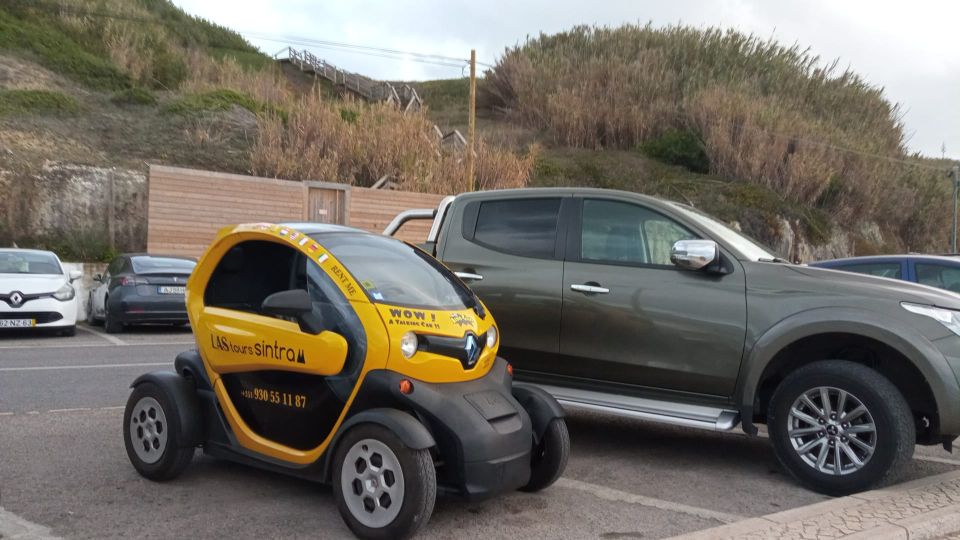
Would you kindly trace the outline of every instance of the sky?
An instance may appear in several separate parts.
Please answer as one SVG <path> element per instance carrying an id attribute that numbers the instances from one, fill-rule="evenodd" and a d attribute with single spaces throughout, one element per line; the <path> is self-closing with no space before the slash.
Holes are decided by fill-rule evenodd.
<path id="1" fill-rule="evenodd" d="M 680 23 L 698 27 L 715 26 L 772 38 L 786 45 L 798 44 L 827 61 L 838 59 L 840 68 L 850 67 L 874 86 L 882 87 L 888 100 L 901 105 L 910 151 L 940 158 L 943 144 L 948 158 L 960 159 L 960 2 L 949 0 L 869 0 L 660 0 L 515 0 L 511 1 L 413 0 L 405 2 L 360 0 L 275 0 L 255 2 L 248 0 L 172 0 L 185 10 L 248 35 L 249 41 L 271 55 L 285 48 L 284 38 L 297 37 L 464 58 L 476 48 L 478 61 L 493 64 L 506 48 L 521 44 L 528 36 L 561 31 L 578 24 L 614 26 L 624 23 L 651 23 L 657 27 Z M 318 47 L 304 47 L 337 66 L 375 78 L 390 80 L 416 80 L 460 77 L 465 73 L 462 67 L 428 65 L 411 59 L 398 60 Z"/>

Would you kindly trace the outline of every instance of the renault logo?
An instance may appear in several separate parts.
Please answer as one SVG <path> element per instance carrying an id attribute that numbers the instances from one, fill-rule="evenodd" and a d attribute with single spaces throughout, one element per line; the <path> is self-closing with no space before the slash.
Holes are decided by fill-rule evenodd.
<path id="1" fill-rule="evenodd" d="M 465 338 L 465 344 L 464 348 L 466 355 L 466 361 L 468 366 L 473 366 L 478 360 L 480 352 L 480 348 L 476 334 L 468 333 Z"/>
<path id="2" fill-rule="evenodd" d="M 9 303 L 12 307 L 16 308 L 21 306 L 24 299 L 22 293 L 18 291 L 15 291 L 10 294 L 9 299 Z"/>

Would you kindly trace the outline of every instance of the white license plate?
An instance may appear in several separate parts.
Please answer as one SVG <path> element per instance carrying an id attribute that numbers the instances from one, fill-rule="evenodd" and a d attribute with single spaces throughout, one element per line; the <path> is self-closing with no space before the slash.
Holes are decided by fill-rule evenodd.
<path id="1" fill-rule="evenodd" d="M 181 294 L 181 295 L 185 293 L 185 286 L 161 286 L 157 288 L 159 294 Z"/>
<path id="2" fill-rule="evenodd" d="M 15 328 L 32 327 L 36 325 L 35 319 L 0 319 L 0 328 Z"/>

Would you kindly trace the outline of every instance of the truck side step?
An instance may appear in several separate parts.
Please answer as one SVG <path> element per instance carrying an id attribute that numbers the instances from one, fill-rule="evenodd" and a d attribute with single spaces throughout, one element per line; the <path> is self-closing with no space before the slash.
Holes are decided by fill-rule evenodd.
<path id="1" fill-rule="evenodd" d="M 718 431 L 731 431 L 740 424 L 740 416 L 737 411 L 707 406 L 684 404 L 598 392 L 586 390 L 545 385 L 536 385 L 555 397 L 560 404 L 566 407 L 591 410 L 620 416 L 638 418 L 660 423 Z"/>

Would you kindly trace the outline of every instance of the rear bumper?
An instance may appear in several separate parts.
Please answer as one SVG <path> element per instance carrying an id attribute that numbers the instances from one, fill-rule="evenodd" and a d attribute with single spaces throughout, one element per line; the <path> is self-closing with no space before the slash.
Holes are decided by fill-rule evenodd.
<path id="1" fill-rule="evenodd" d="M 530 416 L 511 394 L 512 377 L 506 372 L 506 362 L 499 358 L 489 373 L 480 379 L 458 383 L 433 384 L 412 379 L 414 391 L 406 395 L 399 392 L 399 381 L 405 377 L 393 371 L 375 370 L 367 374 L 351 409 L 361 411 L 376 407 L 395 407 L 413 411 L 434 437 L 439 460 L 437 478 L 440 489 L 474 500 L 482 500 L 504 492 L 515 490 L 527 484 L 530 476 L 531 453 L 534 439 Z"/>
<path id="2" fill-rule="evenodd" d="M 48 297 L 28 301 L 19 308 L 12 308 L 0 300 L 0 320 L 23 319 L 31 319 L 35 321 L 35 328 L 57 328 L 75 326 L 77 317 L 78 305 L 76 298 L 64 302 Z"/>
<path id="3" fill-rule="evenodd" d="M 109 299 L 111 316 L 116 316 L 122 323 L 186 323 L 188 319 L 184 297 L 179 295 L 163 296 L 139 296 L 134 290 L 130 292 L 112 295 Z"/>

